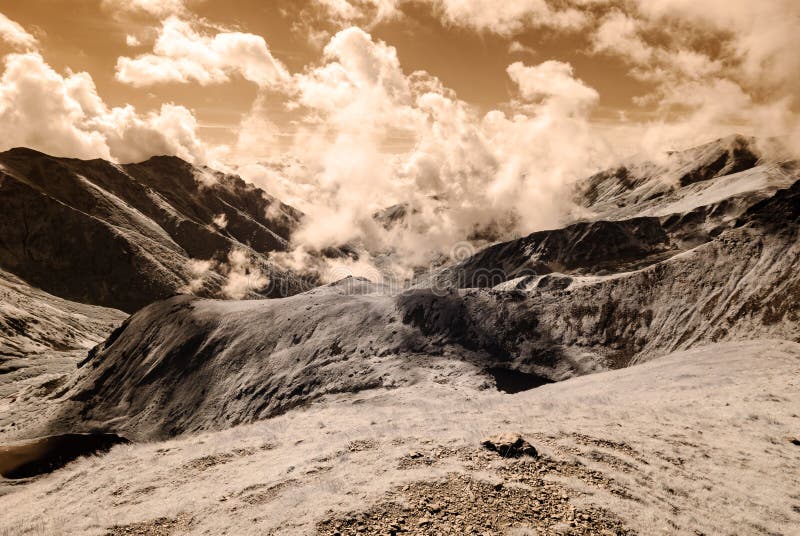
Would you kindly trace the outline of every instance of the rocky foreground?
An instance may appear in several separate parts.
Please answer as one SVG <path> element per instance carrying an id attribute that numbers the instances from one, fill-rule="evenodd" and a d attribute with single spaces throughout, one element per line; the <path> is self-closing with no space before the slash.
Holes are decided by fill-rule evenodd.
<path id="1" fill-rule="evenodd" d="M 414 386 L 327 397 L 316 404 L 252 424 L 164 441 L 117 446 L 101 458 L 85 458 L 49 475 L 23 484 L 17 481 L 1 499 L 0 534 L 340 534 L 792 534 L 800 521 L 800 447 L 796 436 L 800 427 L 800 344 L 766 340 L 747 343 L 730 343 L 679 353 L 635 367 L 577 378 L 509 396 L 493 389 L 473 390 L 424 381 Z M 480 444 L 485 437 L 504 432 L 518 433 L 535 447 L 536 455 L 504 456 Z"/>

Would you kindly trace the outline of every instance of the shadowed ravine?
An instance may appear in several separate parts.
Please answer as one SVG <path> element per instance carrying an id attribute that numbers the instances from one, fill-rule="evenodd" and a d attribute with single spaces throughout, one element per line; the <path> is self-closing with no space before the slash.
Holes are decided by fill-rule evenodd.
<path id="1" fill-rule="evenodd" d="M 82 456 L 87 456 L 108 451 L 115 445 L 129 443 L 126 439 L 115 434 L 66 434 L 55 436 L 50 436 L 12 445 L 0 446 L 0 473 L 4 478 L 13 479 L 28 478 L 53 471 Z"/>

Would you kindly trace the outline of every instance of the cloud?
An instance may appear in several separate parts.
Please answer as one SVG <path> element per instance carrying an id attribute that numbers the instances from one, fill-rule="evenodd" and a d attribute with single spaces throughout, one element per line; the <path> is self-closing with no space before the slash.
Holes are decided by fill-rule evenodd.
<path id="1" fill-rule="evenodd" d="M 56 155 L 84 158 L 103 158 L 125 162 L 145 159 L 156 154 L 175 154 L 191 161 L 203 161 L 204 149 L 197 136 L 197 125 L 193 114 L 185 107 L 165 104 L 158 110 L 141 115 L 131 105 L 109 108 L 98 95 L 94 82 L 88 73 L 58 73 L 48 65 L 38 53 L 10 54 L 5 57 L 5 69 L 0 78 L 0 120 L 5 134 L 0 142 L 4 150 L 16 146 L 26 146 Z"/>
<path id="2" fill-rule="evenodd" d="M 654 33 L 653 23 L 635 17 L 615 9 L 603 17 L 598 27 L 591 36 L 592 48 L 593 53 L 604 53 L 620 57 L 633 66 L 631 73 L 636 78 L 652 82 L 674 83 L 678 78 L 697 79 L 717 74 L 722 70 L 722 61 L 711 59 L 706 53 L 686 48 L 685 43 L 691 43 L 691 39 L 682 35 L 683 29 L 676 29 L 677 35 L 665 45 L 654 45 L 644 39 L 643 34 Z"/>
<path id="3" fill-rule="evenodd" d="M 292 238 L 293 252 L 273 256 L 288 267 L 312 266 L 323 276 L 333 267 L 308 254 L 348 243 L 359 251 L 359 259 L 331 261 L 339 268 L 380 271 L 390 270 L 398 277 L 408 276 L 417 267 L 441 258 L 455 244 L 467 239 L 481 243 L 558 224 L 570 210 L 568 185 L 614 156 L 592 134 L 588 117 L 598 98 L 597 92 L 575 77 L 570 64 L 552 61 L 533 66 L 513 63 L 507 71 L 519 90 L 518 98 L 500 109 L 482 115 L 427 72 L 404 73 L 395 49 L 358 28 L 347 28 L 334 35 L 324 49 L 322 62 L 294 75 L 291 105 L 300 118 L 294 142 L 287 152 L 296 166 L 248 166 L 243 173 L 258 180 L 305 186 L 313 201 L 299 206 L 307 213 L 300 229 Z M 389 227 L 378 222 L 373 215 L 391 205 L 404 206 L 405 217 Z M 405 147 L 398 150 L 393 141 L 405 139 Z"/>
<path id="4" fill-rule="evenodd" d="M 399 1 L 395 0 L 313 0 L 314 4 L 325 11 L 328 16 L 335 22 L 341 24 L 351 24 L 357 22 L 363 23 L 367 26 L 402 16 L 398 8 Z"/>
<path id="5" fill-rule="evenodd" d="M 614 10 L 602 19 L 601 23 L 593 35 L 592 44 L 594 52 L 606 52 L 620 55 L 636 63 L 647 63 L 652 57 L 654 52 L 652 47 L 643 40 L 640 35 L 640 21 L 618 10 Z"/>
<path id="6" fill-rule="evenodd" d="M 695 28 L 703 26 L 719 33 L 723 44 L 722 55 L 737 64 L 737 72 L 748 83 L 758 87 L 784 85 L 795 90 L 800 86 L 800 56 L 796 53 L 800 48 L 800 35 L 796 30 L 797 22 L 800 17 L 800 4 L 794 0 L 773 0 L 769 2 L 729 2 L 725 0 L 708 0 L 701 2 L 686 0 L 638 0 L 638 7 L 642 16 L 656 23 L 670 25 L 676 22 L 690 25 Z"/>
<path id="7" fill-rule="evenodd" d="M 189 282 L 178 290 L 178 292 L 183 293 L 195 294 L 202 290 L 210 273 L 214 266 L 214 262 L 206 260 L 189 259 L 187 267 L 191 278 Z"/>
<path id="8" fill-rule="evenodd" d="M 545 0 L 507 0 L 500 2 L 493 0 L 429 0 L 445 22 L 478 30 L 487 31 L 502 35 L 514 35 L 527 28 L 551 28 L 574 31 L 583 28 L 590 19 L 583 11 L 572 7 L 555 8 Z"/>
<path id="9" fill-rule="evenodd" d="M 793 0 L 776 0 L 761 3 L 714 0 L 699 2 L 687 0 L 636 0 L 623 11 L 613 8 L 603 17 L 592 35 L 593 51 L 617 54 L 638 66 L 635 75 L 657 81 L 660 77 L 716 78 L 721 74 L 749 91 L 795 93 L 800 89 L 800 57 L 796 52 L 800 47 L 800 36 L 795 28 L 800 15 L 800 4 Z M 596 0 L 595 4 L 610 6 L 617 4 L 611 0 Z M 710 46 L 703 35 L 715 41 L 718 46 Z"/>
<path id="10" fill-rule="evenodd" d="M 428 4 L 436 16 L 445 24 L 508 36 L 515 35 L 527 29 L 546 28 L 569 31 L 575 31 L 584 28 L 591 20 L 591 16 L 586 14 L 581 8 L 587 0 L 577 0 L 558 2 L 551 2 L 547 0 L 505 0 L 501 2 L 494 0 L 313 0 L 315 5 L 323 10 L 327 16 L 324 23 L 343 28 L 356 23 L 369 29 L 378 23 L 403 17 L 403 6 L 414 4 Z M 317 20 L 308 22 L 302 28 L 307 31 L 311 22 L 324 22 Z M 313 18 L 311 13 L 306 12 L 307 18 Z"/>
<path id="11" fill-rule="evenodd" d="M 228 82 L 231 75 L 237 74 L 261 87 L 278 87 L 287 80 L 288 74 L 283 64 L 272 55 L 264 38 L 253 34 L 237 32 L 221 32 L 211 36 L 200 33 L 193 23 L 174 16 L 164 19 L 152 52 L 134 57 L 119 57 L 116 66 L 116 78 L 121 82 L 137 87 L 142 87 L 156 84 L 197 82 L 202 85 L 218 84 Z"/>
<path id="12" fill-rule="evenodd" d="M 226 214 L 222 213 L 215 216 L 212 221 L 215 226 L 221 229 L 227 228 L 228 220 Z"/>
<path id="13" fill-rule="evenodd" d="M 265 287 L 269 284 L 269 278 L 264 275 L 258 267 L 253 266 L 249 257 L 245 251 L 236 249 L 230 251 L 227 264 L 220 267 L 226 274 L 226 281 L 221 290 L 222 294 L 227 297 L 233 299 L 243 299 L 252 291 L 257 292 Z"/>
<path id="14" fill-rule="evenodd" d="M 36 53 L 9 55 L 0 83 L 0 121 L 7 135 L 0 144 L 32 146 L 55 154 L 132 161 L 159 153 L 176 154 L 189 160 L 223 165 L 308 213 L 293 240 L 294 251 L 276 258 L 290 265 L 332 269 L 311 253 L 348 243 L 360 253 L 334 262 L 337 268 L 365 271 L 388 268 L 406 276 L 415 267 L 439 260 L 453 245 L 468 239 L 478 245 L 560 224 L 570 213 L 570 184 L 632 150 L 684 146 L 735 131 L 766 135 L 797 130 L 795 97 L 798 81 L 797 39 L 786 20 L 798 11 L 795 3 L 778 0 L 762 9 L 718 1 L 525 0 L 423 0 L 445 24 L 505 36 L 512 54 L 533 53 L 514 36 L 535 28 L 567 33 L 586 32 L 589 54 L 620 57 L 648 90 L 639 100 L 653 119 L 600 124 L 594 119 L 600 96 L 569 63 L 552 59 L 535 64 L 515 62 L 506 67 L 513 98 L 486 112 L 476 109 L 428 72 L 405 72 L 396 49 L 359 27 L 401 17 L 406 0 L 314 0 L 329 19 L 324 31 L 344 27 L 320 43 L 321 57 L 293 74 L 277 59 L 261 36 L 218 28 L 186 11 L 184 2 L 138 0 L 123 8 L 160 19 L 152 52 L 117 60 L 116 79 L 136 87 L 167 83 L 221 84 L 239 76 L 260 86 L 259 94 L 230 145 L 207 148 L 197 136 L 197 121 L 190 110 L 172 103 L 142 114 L 131 106 L 109 107 L 100 97 L 88 73 L 57 73 Z M 263 277 L 240 253 L 233 254 L 221 272 L 228 277 L 228 295 L 242 297 L 242 289 Z M 406 215 L 387 226 L 375 219 L 375 213 L 395 204 Z M 270 114 L 277 94 L 292 119 L 278 128 Z M 702 31 L 721 42 L 719 47 L 708 45 Z M 105 5 L 123 7 L 119 0 L 105 0 Z"/>
<path id="15" fill-rule="evenodd" d="M 736 82 L 723 78 L 712 78 L 707 80 L 688 80 L 673 87 L 662 95 L 659 104 L 659 117 L 673 117 L 677 114 L 678 119 L 670 121 L 658 120 L 646 125 L 642 134 L 642 146 L 651 151 L 660 150 L 669 145 L 687 146 L 699 141 L 722 137 L 738 132 L 763 138 L 797 131 L 800 123 L 791 109 L 790 97 L 760 103 Z"/>
<path id="16" fill-rule="evenodd" d="M 318 216 L 310 220 L 298 238 L 314 247 L 324 247 L 334 243 L 341 244 L 359 235 L 377 240 L 377 225 L 372 221 L 371 210 L 377 209 L 372 201 L 392 194 L 399 186 L 392 183 L 381 146 L 395 129 L 412 129 L 421 116 L 413 110 L 410 84 L 400 66 L 395 49 L 381 42 L 374 42 L 370 35 L 357 28 L 349 28 L 336 34 L 324 49 L 326 63 L 295 76 L 295 105 L 305 112 L 305 122 L 298 131 L 295 141 L 296 155 L 303 160 L 304 168 L 315 180 L 318 199 L 324 205 L 317 208 Z"/>
<path id="17" fill-rule="evenodd" d="M 38 45 L 38 40 L 24 29 L 21 25 L 6 16 L 0 12 L 0 39 L 6 42 L 16 48 L 26 50 L 35 50 Z"/>
<path id="18" fill-rule="evenodd" d="M 205 291 L 204 295 L 216 287 L 220 275 L 224 281 L 218 292 L 218 297 L 232 299 L 245 299 L 252 293 L 257 293 L 265 288 L 270 283 L 270 279 L 253 262 L 246 249 L 234 248 L 228 252 L 227 259 L 222 261 L 190 259 L 187 266 L 188 272 L 191 277 L 188 283 L 179 289 L 179 292 L 194 294 Z M 214 218 L 214 223 L 220 227 L 225 227 L 218 222 L 228 223 L 222 213 Z"/>
<path id="19" fill-rule="evenodd" d="M 526 54 L 532 56 L 536 54 L 536 50 L 518 41 L 515 40 L 510 43 L 508 51 L 511 54 Z"/>
<path id="20" fill-rule="evenodd" d="M 573 76 L 573 69 L 570 64 L 554 60 L 550 60 L 533 67 L 526 66 L 520 62 L 513 63 L 507 69 L 507 73 L 518 86 L 522 97 L 528 101 L 542 101 L 548 105 L 559 106 L 566 113 L 578 112 L 594 105 L 599 99 L 598 92 Z"/>
<path id="21" fill-rule="evenodd" d="M 192 111 L 183 106 L 171 104 L 164 104 L 156 111 L 152 111 L 145 114 L 138 114 L 132 105 L 112 108 L 88 123 L 89 128 L 94 127 L 104 134 L 108 143 L 112 159 L 124 162 L 132 162 L 141 161 L 155 155 L 175 155 L 189 162 L 202 163 L 206 160 L 206 146 L 199 137 L 197 121 Z"/>
<path id="22" fill-rule="evenodd" d="M 606 10 L 589 32 L 592 53 L 617 56 L 630 65 L 629 75 L 653 88 L 633 100 L 647 109 L 653 119 L 641 124 L 619 124 L 617 130 L 637 131 L 640 144 L 651 154 L 655 147 L 669 145 L 679 147 L 736 132 L 765 137 L 788 134 L 800 128 L 800 119 L 795 111 L 800 83 L 800 59 L 795 52 L 800 46 L 800 37 L 793 27 L 800 16 L 800 4 L 789 0 L 760 3 L 734 2 L 715 0 L 696 2 L 685 0 L 639 0 L 624 4 L 609 0 L 593 0 L 596 6 Z"/>
<path id="23" fill-rule="evenodd" d="M 294 85 L 299 97 L 298 104 L 309 108 L 328 112 L 340 122 L 347 121 L 352 114 L 359 114 L 371 123 L 378 122 L 384 117 L 383 112 L 394 112 L 396 103 L 410 100 L 408 83 L 400 67 L 395 48 L 380 42 L 373 42 L 371 36 L 359 28 L 351 27 L 336 34 L 324 49 L 324 58 L 331 60 L 323 66 L 295 76 Z M 356 93 L 368 103 L 362 106 L 351 101 Z M 369 107 L 369 115 L 360 113 Z"/>
<path id="24" fill-rule="evenodd" d="M 102 0 L 102 6 L 110 11 L 119 12 L 142 13 L 159 18 L 165 18 L 171 15 L 183 15 L 188 12 L 184 0 Z"/>

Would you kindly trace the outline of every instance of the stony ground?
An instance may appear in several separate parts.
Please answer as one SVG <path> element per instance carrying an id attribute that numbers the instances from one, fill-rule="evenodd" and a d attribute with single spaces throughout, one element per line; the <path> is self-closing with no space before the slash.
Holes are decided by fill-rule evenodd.
<path id="1" fill-rule="evenodd" d="M 0 535 L 86 534 L 90 535 L 347 534 L 550 534 L 796 534 L 800 521 L 800 447 L 796 444 L 800 430 L 800 345 L 781 340 L 719 345 L 686 352 L 627 369 L 579 378 L 512 395 L 434 383 L 331 397 L 309 407 L 257 423 L 165 441 L 117 446 L 104 456 L 81 459 L 49 475 L 25 481 L 6 481 L 0 504 Z M 480 446 L 484 436 L 517 431 L 536 448 L 539 457 L 504 458 Z"/>
<path id="2" fill-rule="evenodd" d="M 621 535 L 635 533 L 615 515 L 597 506 L 577 506 L 571 502 L 572 495 L 566 487 L 547 478 L 555 475 L 575 477 L 614 493 L 623 493 L 615 483 L 601 473 L 589 470 L 581 464 L 540 457 L 504 458 L 497 454 L 475 449 L 464 449 L 451 454 L 440 449 L 429 455 L 414 452 L 409 458 L 424 464 L 434 464 L 441 456 L 454 455 L 465 465 L 467 473 L 450 473 L 440 480 L 415 482 L 390 490 L 380 502 L 366 511 L 354 512 L 323 520 L 316 526 L 319 534 L 335 536 L 353 534 L 490 534 L 526 530 L 534 533 L 587 534 Z M 478 479 L 473 476 L 477 471 L 496 475 L 493 480 Z"/>

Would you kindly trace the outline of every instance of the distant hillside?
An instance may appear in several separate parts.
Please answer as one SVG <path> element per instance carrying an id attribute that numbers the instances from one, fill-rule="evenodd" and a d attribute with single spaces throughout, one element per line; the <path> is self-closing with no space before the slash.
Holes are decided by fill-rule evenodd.
<path id="1" fill-rule="evenodd" d="M 132 311 L 193 284 L 198 295 L 216 296 L 227 275 L 211 270 L 200 279 L 191 260 L 211 260 L 224 264 L 230 251 L 243 250 L 247 263 L 273 281 L 264 292 L 269 296 L 293 294 L 306 288 L 298 278 L 269 264 L 266 259 L 268 252 L 287 250 L 289 238 L 302 214 L 239 178 L 192 165 L 176 157 L 155 157 L 140 164 L 118 165 L 102 160 L 86 161 L 54 157 L 22 148 L 0 153 L 0 267 L 39 288 L 69 300 Z"/>

